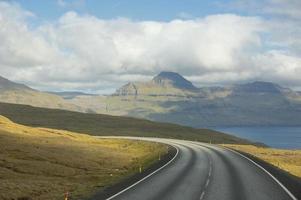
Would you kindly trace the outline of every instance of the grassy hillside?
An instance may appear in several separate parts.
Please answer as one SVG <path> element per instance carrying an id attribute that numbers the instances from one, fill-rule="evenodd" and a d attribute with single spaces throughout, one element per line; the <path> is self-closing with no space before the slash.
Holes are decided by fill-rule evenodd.
<path id="1" fill-rule="evenodd" d="M 226 145 L 224 146 L 228 147 L 244 152 L 248 153 L 257 157 L 265 161 L 294 175 L 301 178 L 301 150 L 290 150 L 274 149 L 270 148 L 258 147 L 251 145 Z"/>
<path id="2" fill-rule="evenodd" d="M 83 112 L 86 111 L 86 110 L 77 105 L 70 103 L 66 101 L 61 97 L 60 96 L 44 92 L 42 92 L 30 89 L 25 90 L 27 89 L 22 90 L 20 89 L 16 89 L 14 90 L 0 91 L 0 101 L 2 102 L 20 104 L 32 105 L 33 106 L 51 108 L 63 109 Z"/>
<path id="3" fill-rule="evenodd" d="M 204 142 L 221 143 L 226 143 L 245 144 L 250 142 L 233 136 L 206 129 L 196 129 L 173 124 L 153 122 L 151 121 L 126 117 L 109 116 L 107 115 L 82 113 L 60 110 L 40 108 L 37 108 L 29 106 L 12 104 L 0 103 L 0 114 L 7 117 L 15 122 L 26 125 L 59 129 L 91 134 L 91 135 L 106 136 L 110 135 L 115 136 L 138 136 L 155 137 L 176 138 L 181 139 L 196 140 Z"/>
<path id="4" fill-rule="evenodd" d="M 68 190 L 71 194 L 72 199 L 79 199 L 118 181 L 122 178 L 138 171 L 141 164 L 144 168 L 157 159 L 159 154 L 164 154 L 167 150 L 166 146 L 160 144 L 138 141 L 134 141 L 111 139 L 96 139 L 87 135 L 51 129 L 26 127 L 26 126 L 16 124 L 1 116 L 0 117 L 0 199 L 7 200 L 25 200 L 29 199 L 42 200 L 49 200 L 64 199 L 64 193 Z"/>

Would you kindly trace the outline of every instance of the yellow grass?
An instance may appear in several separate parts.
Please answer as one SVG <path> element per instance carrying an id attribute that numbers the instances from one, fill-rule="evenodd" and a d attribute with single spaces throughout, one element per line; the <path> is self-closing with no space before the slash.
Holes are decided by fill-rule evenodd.
<path id="1" fill-rule="evenodd" d="M 255 156 L 284 170 L 292 174 L 301 178 L 301 150 L 288 150 L 278 149 L 259 147 L 254 146 L 250 145 L 223 145 L 227 147 L 228 147 L 248 153 Z"/>
<path id="2" fill-rule="evenodd" d="M 21 199 L 22 197 L 30 199 L 41 199 L 46 200 L 63 199 L 64 191 L 69 191 L 73 199 L 78 199 L 89 195 L 125 177 L 138 171 L 141 164 L 144 168 L 158 158 L 159 154 L 164 154 L 167 150 L 166 146 L 159 144 L 137 141 L 110 139 L 96 139 L 91 136 L 64 131 L 41 128 L 33 128 L 20 125 L 13 123 L 0 115 L 0 199 L 6 200 Z"/>

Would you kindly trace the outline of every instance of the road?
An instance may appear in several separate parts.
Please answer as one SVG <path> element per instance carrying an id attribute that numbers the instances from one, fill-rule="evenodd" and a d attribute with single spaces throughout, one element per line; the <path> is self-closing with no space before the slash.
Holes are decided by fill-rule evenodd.
<path id="1" fill-rule="evenodd" d="M 143 139 L 153 141 L 166 143 L 172 145 L 177 148 L 177 155 L 170 162 L 147 177 L 131 186 L 107 199 L 108 200 L 188 200 L 292 200 L 297 199 L 279 183 L 275 180 L 269 174 L 249 160 L 237 153 L 215 145 L 180 140 L 162 139 Z"/>

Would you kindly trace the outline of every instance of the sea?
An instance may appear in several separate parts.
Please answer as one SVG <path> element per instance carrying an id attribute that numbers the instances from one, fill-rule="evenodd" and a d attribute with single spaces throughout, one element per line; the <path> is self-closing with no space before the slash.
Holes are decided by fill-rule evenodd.
<path id="1" fill-rule="evenodd" d="M 212 129 L 233 135 L 239 137 L 247 139 L 252 141 L 257 142 L 263 143 L 269 146 L 274 148 L 287 149 L 301 149 L 301 126 L 286 127 L 282 126 L 276 126 L 270 127 L 264 126 L 266 127 L 216 127 L 212 128 Z"/>

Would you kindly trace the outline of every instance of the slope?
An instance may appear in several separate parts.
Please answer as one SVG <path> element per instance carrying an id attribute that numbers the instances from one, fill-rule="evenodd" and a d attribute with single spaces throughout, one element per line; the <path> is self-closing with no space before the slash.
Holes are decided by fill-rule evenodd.
<path id="1" fill-rule="evenodd" d="M 158 155 L 166 154 L 166 146 L 160 144 L 147 142 L 112 139 L 96 139 L 87 135 L 58 130 L 39 128 L 26 127 L 12 122 L 6 118 L 0 116 L 0 175 L 1 179 L 0 184 L 0 199 L 7 200 L 16 199 L 20 200 L 39 199 L 48 200 L 63 199 L 66 191 L 70 193 L 71 199 L 82 199 L 105 187 L 115 183 L 125 177 L 138 171 L 140 164 L 145 168 L 158 159 Z"/>
<path id="2" fill-rule="evenodd" d="M 57 95 L 39 91 L 31 88 L 25 85 L 13 82 L 0 76 L 0 102 L 12 103 L 21 104 L 31 105 L 39 107 L 56 108 L 69 110 L 80 111 L 85 111 L 85 110 L 81 108 L 81 107 L 65 101 L 63 98 Z"/>
<path id="3" fill-rule="evenodd" d="M 61 129 L 78 132 L 87 133 L 92 135 L 109 136 L 107 135 L 126 136 L 135 136 L 158 137 L 173 138 L 195 140 L 206 142 L 221 143 L 238 143 L 242 144 L 249 143 L 248 141 L 232 136 L 211 130 L 207 129 L 198 129 L 167 123 L 161 123 L 127 117 L 110 116 L 108 115 L 83 113 L 61 110 L 41 108 L 34 107 L 23 105 L 0 103 L 0 114 L 9 118 L 15 122 L 26 125 L 38 127 L 43 127 Z"/>

